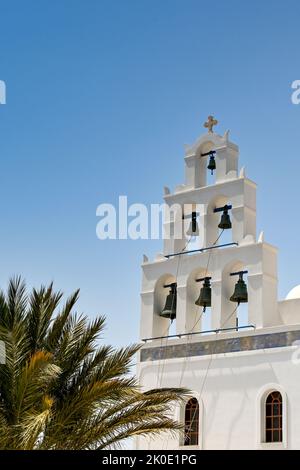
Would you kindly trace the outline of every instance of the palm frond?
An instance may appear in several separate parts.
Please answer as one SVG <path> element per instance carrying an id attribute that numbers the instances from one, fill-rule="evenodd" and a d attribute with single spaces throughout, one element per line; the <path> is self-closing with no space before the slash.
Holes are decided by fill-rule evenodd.
<path id="1" fill-rule="evenodd" d="M 139 345 L 133 345 L 120 349 L 99 345 L 105 324 L 105 318 L 100 316 L 91 321 L 85 315 L 77 315 L 73 310 L 78 299 L 79 291 L 70 296 L 59 312 L 62 292 L 55 292 L 52 284 L 35 289 L 27 297 L 25 284 L 19 276 L 9 281 L 7 293 L 0 292 L 0 339 L 6 343 L 6 363 L 0 367 L 0 449 L 105 449 L 123 445 L 122 440 L 139 435 L 155 435 L 162 432 L 178 432 L 182 427 L 171 418 L 174 405 L 187 396 L 188 390 L 170 388 L 141 391 L 135 377 L 131 375 L 132 362 L 139 349 Z"/>

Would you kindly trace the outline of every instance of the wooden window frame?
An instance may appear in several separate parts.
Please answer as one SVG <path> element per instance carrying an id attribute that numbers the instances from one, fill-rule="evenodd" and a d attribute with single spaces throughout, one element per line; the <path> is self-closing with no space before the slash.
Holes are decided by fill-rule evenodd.
<path id="1" fill-rule="evenodd" d="M 199 446 L 199 418 L 200 414 L 199 403 L 195 397 L 191 397 L 185 405 L 184 414 L 184 425 L 185 433 L 183 446 Z"/>
<path id="2" fill-rule="evenodd" d="M 277 390 L 274 390 L 266 395 L 265 406 L 265 443 L 283 443 L 283 398 L 281 393 Z"/>

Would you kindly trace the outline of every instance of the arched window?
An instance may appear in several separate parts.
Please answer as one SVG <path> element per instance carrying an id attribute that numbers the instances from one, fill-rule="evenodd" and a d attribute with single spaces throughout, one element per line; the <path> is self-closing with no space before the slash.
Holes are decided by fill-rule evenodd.
<path id="1" fill-rule="evenodd" d="M 282 442 L 282 397 L 281 393 L 277 391 L 273 391 L 268 395 L 266 399 L 265 422 L 265 438 L 266 442 Z"/>
<path id="2" fill-rule="evenodd" d="M 199 406 L 198 402 L 196 398 L 191 398 L 187 403 L 185 409 L 185 431 L 184 444 L 185 446 L 192 445 L 198 445 L 199 427 Z"/>

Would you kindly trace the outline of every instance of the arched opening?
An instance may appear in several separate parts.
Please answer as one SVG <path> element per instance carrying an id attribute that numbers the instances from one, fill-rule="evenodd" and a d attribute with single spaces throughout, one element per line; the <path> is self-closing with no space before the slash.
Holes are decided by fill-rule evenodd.
<path id="1" fill-rule="evenodd" d="M 219 224 L 224 221 L 223 217 L 224 209 L 228 206 L 225 217 L 232 222 L 232 216 L 230 208 L 232 205 L 229 199 L 226 195 L 219 195 L 211 200 L 207 206 L 206 217 L 206 245 L 209 246 L 230 243 L 233 241 L 232 236 L 232 228 L 227 228 L 225 229 L 219 228 Z"/>
<path id="2" fill-rule="evenodd" d="M 282 396 L 279 391 L 273 391 L 267 395 L 265 403 L 265 442 L 269 443 L 276 442 L 282 442 L 283 438 L 283 407 Z"/>
<path id="3" fill-rule="evenodd" d="M 184 446 L 199 445 L 199 404 L 196 398 L 192 397 L 186 404 L 185 407 L 184 428 L 185 432 L 184 439 Z"/>
<path id="4" fill-rule="evenodd" d="M 203 231 L 201 225 L 200 218 L 202 214 L 202 206 L 192 201 L 184 204 L 182 209 L 183 219 L 183 230 L 185 241 L 184 251 L 196 249 L 200 248 L 201 241 L 203 238 Z"/>
<path id="5" fill-rule="evenodd" d="M 209 152 L 215 149 L 216 145 L 213 141 L 208 141 L 201 144 L 199 148 L 197 153 L 198 159 L 198 164 L 196 168 L 198 169 L 197 182 L 199 179 L 200 186 L 206 186 L 215 184 L 216 180 L 216 171 L 211 172 L 207 167 L 208 167 L 210 161 L 210 157 Z M 216 159 L 216 154 L 215 157 Z"/>
<path id="6" fill-rule="evenodd" d="M 210 185 L 215 183 L 215 171 L 213 175 L 209 174 L 211 173 L 207 168 L 209 161 L 210 156 L 206 154 L 208 154 L 211 150 L 214 150 L 215 146 L 214 142 L 210 141 L 202 143 L 198 148 L 196 154 L 196 164 L 195 168 L 196 172 L 195 179 L 195 184 L 196 188 L 200 188 L 205 186 Z M 203 156 L 204 153 L 206 156 Z"/>

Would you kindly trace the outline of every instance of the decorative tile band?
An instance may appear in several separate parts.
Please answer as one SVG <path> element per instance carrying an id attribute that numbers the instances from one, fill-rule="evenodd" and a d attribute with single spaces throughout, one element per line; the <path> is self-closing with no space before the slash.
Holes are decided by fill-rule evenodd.
<path id="1" fill-rule="evenodd" d="M 300 340 L 300 330 L 277 333 L 273 333 L 225 339 L 219 339 L 207 341 L 162 346 L 150 348 L 144 347 L 141 350 L 141 362 L 158 360 L 176 358 L 202 356 L 214 354 L 230 353 L 235 352 L 274 348 L 291 346 L 295 341 Z"/>

